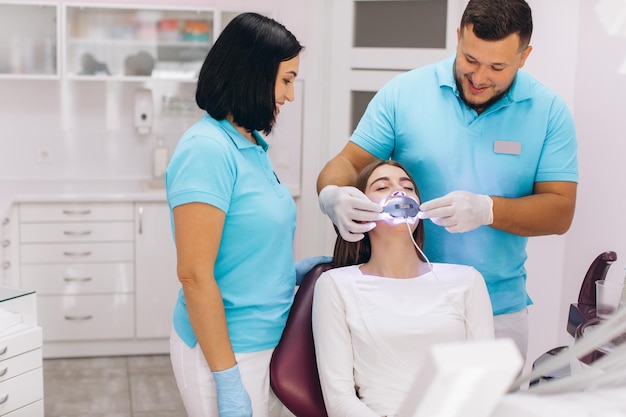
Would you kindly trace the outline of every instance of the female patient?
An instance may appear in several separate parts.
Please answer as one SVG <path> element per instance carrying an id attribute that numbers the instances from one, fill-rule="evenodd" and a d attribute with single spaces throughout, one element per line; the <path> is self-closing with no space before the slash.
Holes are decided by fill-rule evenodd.
<path id="1" fill-rule="evenodd" d="M 411 217 L 390 217 L 380 221 L 360 242 L 347 242 L 338 235 L 333 261 L 338 268 L 325 272 L 316 283 L 313 305 L 313 329 L 318 366 L 323 395 L 329 417 L 372 417 L 395 415 L 428 349 L 432 344 L 474 339 L 490 339 L 494 337 L 492 309 L 483 276 L 472 267 L 448 264 L 430 264 L 417 248 L 423 244 L 423 228 L 414 212 Z M 383 205 L 403 197 L 414 199 L 417 208 L 419 199 L 415 183 L 400 164 L 393 161 L 378 160 L 364 168 L 354 185 L 371 199 Z"/>

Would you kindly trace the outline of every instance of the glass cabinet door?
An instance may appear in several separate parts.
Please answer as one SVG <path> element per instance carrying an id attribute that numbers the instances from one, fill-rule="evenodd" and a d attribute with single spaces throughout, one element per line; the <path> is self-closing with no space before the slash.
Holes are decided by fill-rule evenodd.
<path id="1" fill-rule="evenodd" d="M 214 36 L 214 11 L 209 11 L 162 9 L 149 9 L 66 6 L 66 48 L 65 52 L 66 66 L 66 75 L 70 78 L 84 78 L 109 77 L 119 79 L 133 79 L 156 78 L 183 80 L 193 80 L 197 77 L 203 61 L 212 44 Z"/>
<path id="2" fill-rule="evenodd" d="M 0 4 L 0 77 L 39 77 L 58 76 L 57 62 L 58 38 L 57 24 L 58 7 L 54 5 L 44 5 L 23 2 L 19 3 L 6 3 Z"/>

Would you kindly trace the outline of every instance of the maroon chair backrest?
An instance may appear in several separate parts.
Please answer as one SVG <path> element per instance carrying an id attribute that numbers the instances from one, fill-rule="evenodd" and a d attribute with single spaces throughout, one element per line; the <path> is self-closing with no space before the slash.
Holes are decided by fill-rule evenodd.
<path id="1" fill-rule="evenodd" d="M 297 292 L 281 339 L 273 354 L 270 365 L 270 384 L 275 394 L 288 409 L 298 417 L 327 417 L 318 375 L 312 331 L 312 306 L 314 287 L 317 280 L 322 273 L 332 268 L 332 263 L 323 263 L 315 266 L 306 274 Z"/>

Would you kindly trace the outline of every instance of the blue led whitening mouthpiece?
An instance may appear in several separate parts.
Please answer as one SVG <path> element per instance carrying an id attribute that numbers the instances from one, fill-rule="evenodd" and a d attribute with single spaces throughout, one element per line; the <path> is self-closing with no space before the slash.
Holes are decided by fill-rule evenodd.
<path id="1" fill-rule="evenodd" d="M 412 217 L 416 217 L 418 213 L 418 203 L 414 199 L 407 197 L 401 197 L 390 200 L 383 208 L 383 212 L 389 214 L 393 217 L 403 218 Z"/>

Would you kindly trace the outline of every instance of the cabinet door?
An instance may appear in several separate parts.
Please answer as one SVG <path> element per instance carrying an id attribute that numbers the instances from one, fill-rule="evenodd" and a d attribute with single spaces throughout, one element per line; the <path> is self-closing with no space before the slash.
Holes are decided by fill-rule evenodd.
<path id="1" fill-rule="evenodd" d="M 18 2 L 0 3 L 0 78 L 16 78 L 49 79 L 57 78 L 58 74 L 57 58 L 58 54 L 58 6 L 53 4 L 18 4 Z"/>
<path id="2" fill-rule="evenodd" d="M 330 50 L 331 71 L 330 86 L 333 96 L 328 109 L 330 132 L 334 132 L 329 143 L 329 155 L 335 155 L 345 144 L 345 138 L 350 136 L 372 96 L 389 80 L 400 73 L 446 58 L 454 53 L 456 46 L 456 32 L 465 3 L 460 0 L 433 0 L 429 1 L 413 0 L 328 0 L 330 15 L 329 23 L 333 42 Z"/>
<path id="3" fill-rule="evenodd" d="M 176 254 L 170 224 L 169 208 L 165 202 L 135 203 L 135 261 L 136 285 L 135 289 L 136 305 L 136 338 L 159 338 L 168 337 L 170 333 L 173 309 L 180 285 L 176 272 Z"/>

